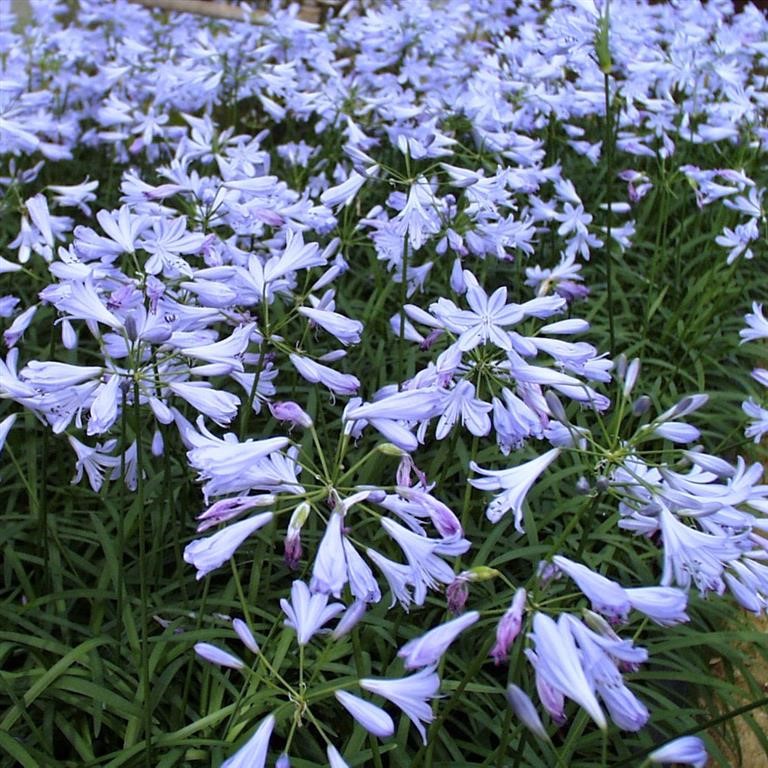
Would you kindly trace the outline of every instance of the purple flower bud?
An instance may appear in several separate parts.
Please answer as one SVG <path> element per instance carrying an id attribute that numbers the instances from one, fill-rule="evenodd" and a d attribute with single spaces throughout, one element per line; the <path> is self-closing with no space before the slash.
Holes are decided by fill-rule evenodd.
<path id="1" fill-rule="evenodd" d="M 518 588 L 514 595 L 510 606 L 498 624 L 496 634 L 496 642 L 490 653 L 497 666 L 507 660 L 510 647 L 520 632 L 522 624 L 522 618 L 527 596 L 526 589 Z"/>
<path id="2" fill-rule="evenodd" d="M 303 553 L 299 531 L 294 534 L 287 534 L 284 545 L 284 562 L 287 568 L 291 570 L 297 570 Z"/>
<path id="3" fill-rule="evenodd" d="M 458 614 L 463 613 L 469 594 L 469 588 L 465 578 L 457 577 L 446 589 L 446 594 L 448 610 L 454 614 Z"/>
<path id="4" fill-rule="evenodd" d="M 652 403 L 651 399 L 646 395 L 642 395 L 635 400 L 632 404 L 632 412 L 635 417 L 639 417 L 648 411 Z"/>
<path id="5" fill-rule="evenodd" d="M 296 403 L 292 401 L 280 401 L 269 404 L 269 408 L 274 418 L 282 422 L 289 422 L 293 425 L 308 428 L 312 427 L 313 422 L 310 416 Z"/>

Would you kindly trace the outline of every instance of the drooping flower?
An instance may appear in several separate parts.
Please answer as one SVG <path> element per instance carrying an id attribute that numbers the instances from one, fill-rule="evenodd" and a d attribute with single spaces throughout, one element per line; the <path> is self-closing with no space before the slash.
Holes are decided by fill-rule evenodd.
<path id="1" fill-rule="evenodd" d="M 526 649 L 526 655 L 534 664 L 536 672 L 551 687 L 565 696 L 572 699 L 582 706 L 602 730 L 607 729 L 607 721 L 582 666 L 582 659 L 563 614 L 557 623 L 547 615 L 537 612 L 533 618 L 533 630 L 529 635 L 535 646 L 535 658 L 531 659 L 532 649 Z"/>
<path id="2" fill-rule="evenodd" d="M 451 644 L 460 633 L 479 620 L 480 614 L 476 611 L 470 611 L 463 615 L 438 626 L 422 635 L 407 642 L 398 652 L 398 656 L 404 659 L 405 669 L 413 669 L 436 664 Z"/>
<path id="3" fill-rule="evenodd" d="M 485 476 L 481 478 L 472 478 L 468 481 L 474 487 L 485 491 L 502 490 L 489 504 L 485 514 L 492 523 L 498 522 L 507 511 L 513 510 L 516 530 L 522 531 L 523 510 L 522 505 L 528 492 L 541 473 L 556 459 L 560 452 L 560 448 L 554 448 L 533 460 L 512 468 L 501 470 L 488 470 L 477 465 L 474 461 L 470 461 L 470 469 Z"/>
<path id="4" fill-rule="evenodd" d="M 342 543 L 343 536 L 342 532 L 343 516 L 338 512 L 334 512 L 329 519 L 325 532 L 317 549 L 310 586 L 311 592 L 318 593 L 331 594 L 338 598 L 344 586 L 348 580 L 347 568 Z"/>
<path id="5" fill-rule="evenodd" d="M 439 678 L 435 671 L 434 666 L 428 666 L 416 673 L 406 677 L 397 679 L 377 679 L 367 678 L 359 681 L 360 687 L 364 690 L 381 696 L 394 704 L 406 714 L 416 727 L 426 745 L 426 730 L 423 724 L 433 722 L 433 711 L 428 701 L 436 696 L 440 683 Z"/>
<path id="6" fill-rule="evenodd" d="M 206 538 L 197 539 L 189 543 L 186 547 L 183 555 L 185 562 L 192 564 L 197 570 L 196 580 L 202 579 L 206 574 L 219 567 L 230 558 L 247 537 L 270 522 L 273 518 L 273 512 L 265 512 L 230 525 L 218 532 Z"/>

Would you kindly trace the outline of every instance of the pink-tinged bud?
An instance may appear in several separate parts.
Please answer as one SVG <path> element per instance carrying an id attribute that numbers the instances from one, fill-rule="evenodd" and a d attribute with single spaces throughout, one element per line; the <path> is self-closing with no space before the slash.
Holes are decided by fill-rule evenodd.
<path id="1" fill-rule="evenodd" d="M 310 511 L 310 505 L 306 502 L 301 502 L 294 511 L 289 522 L 287 533 L 284 546 L 284 561 L 287 567 L 292 570 L 297 569 L 303 553 L 300 536 L 301 530 L 303 526 L 308 518 Z"/>
<path id="2" fill-rule="evenodd" d="M 303 428 L 311 428 L 313 424 L 311 417 L 296 403 L 292 401 L 279 401 L 269 404 L 269 408 L 274 418 L 282 422 L 289 422 L 295 426 L 299 426 Z"/>
<path id="3" fill-rule="evenodd" d="M 411 487 L 412 473 L 416 476 L 419 485 L 423 488 L 427 488 L 427 479 L 425 473 L 420 470 L 415 464 L 412 458 L 409 454 L 403 454 L 396 473 L 396 482 L 398 486 Z"/>
<path id="4" fill-rule="evenodd" d="M 446 592 L 447 604 L 448 610 L 455 614 L 463 613 L 469 594 L 469 588 L 466 580 L 459 576 L 447 587 Z"/>
<path id="5" fill-rule="evenodd" d="M 297 570 L 303 553 L 300 537 L 300 533 L 296 532 L 295 536 L 290 534 L 286 537 L 284 545 L 284 562 L 287 568 L 291 570 Z"/>
<path id="6" fill-rule="evenodd" d="M 520 588 L 516 591 L 509 608 L 502 617 L 497 627 L 496 636 L 496 642 L 490 653 L 496 665 L 503 663 L 508 659 L 509 649 L 521 630 L 523 613 L 527 596 L 525 588 Z"/>

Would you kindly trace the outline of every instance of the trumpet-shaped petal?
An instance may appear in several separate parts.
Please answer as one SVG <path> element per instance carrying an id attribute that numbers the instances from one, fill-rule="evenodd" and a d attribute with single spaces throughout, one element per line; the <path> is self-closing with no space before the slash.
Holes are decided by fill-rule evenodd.
<path id="1" fill-rule="evenodd" d="M 471 611 L 457 618 L 447 622 L 406 643 L 398 652 L 398 656 L 404 659 L 405 669 L 413 669 L 436 664 L 456 637 L 480 618 L 480 614 L 476 611 Z"/>
<path id="2" fill-rule="evenodd" d="M 416 727 L 420 734 L 426 745 L 426 731 L 424 723 L 430 723 L 433 719 L 433 712 L 428 700 L 436 697 L 440 682 L 433 666 L 429 666 L 412 675 L 398 679 L 362 679 L 359 683 L 362 689 L 381 696 L 394 704 L 406 714 Z"/>
<path id="3" fill-rule="evenodd" d="M 231 757 L 222 763 L 221 768 L 264 768 L 270 739 L 275 725 L 275 718 L 271 713 L 262 722 L 252 737 Z"/>
<path id="4" fill-rule="evenodd" d="M 536 671 L 548 685 L 565 696 L 572 699 L 585 709 L 599 727 L 604 730 L 607 726 L 607 721 L 582 667 L 581 658 L 573 637 L 562 617 L 557 623 L 545 614 L 535 613 L 533 620 L 533 631 L 530 636 L 535 645 Z M 526 652 L 530 659 L 531 650 Z"/>
<path id="5" fill-rule="evenodd" d="M 310 587 L 311 591 L 315 593 L 332 594 L 338 598 L 344 586 L 348 580 L 347 568 L 342 541 L 342 528 L 343 516 L 335 511 L 331 516 L 322 539 L 317 550 Z"/>
<path id="6" fill-rule="evenodd" d="M 211 571 L 219 567 L 233 555 L 236 550 L 247 537 L 270 522 L 273 517 L 273 512 L 265 512 L 233 524 L 222 530 L 206 538 L 197 539 L 189 543 L 184 551 L 184 560 L 198 568 L 196 577 L 198 581 Z"/>
<path id="7" fill-rule="evenodd" d="M 474 461 L 470 462 L 470 469 L 486 477 L 469 479 L 470 484 L 481 490 L 500 490 L 503 492 L 491 501 L 485 514 L 492 523 L 498 522 L 506 512 L 513 509 L 516 529 L 522 531 L 523 510 L 522 505 L 528 492 L 541 473 L 556 459 L 560 452 L 560 448 L 554 448 L 533 460 L 518 466 L 503 470 L 490 470 L 479 467 Z"/>

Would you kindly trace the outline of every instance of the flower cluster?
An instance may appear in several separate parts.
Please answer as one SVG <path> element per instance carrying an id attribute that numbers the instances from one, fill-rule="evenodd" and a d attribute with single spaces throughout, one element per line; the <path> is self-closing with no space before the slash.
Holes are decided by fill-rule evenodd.
<path id="1" fill-rule="evenodd" d="M 75 482 L 105 496 L 114 480 L 142 493 L 157 458 L 197 476 L 203 509 L 177 549 L 208 589 L 252 568 L 253 541 L 263 541 L 282 597 L 261 608 L 273 625 L 261 632 L 238 580 L 243 618 L 227 624 L 255 660 L 250 665 L 221 646 L 201 640 L 194 649 L 207 662 L 243 674 L 243 710 L 257 727 L 223 766 L 262 766 L 279 739 L 282 767 L 307 722 L 332 766 L 344 766 L 342 737 L 317 714 L 339 706 L 376 740 L 396 733 L 387 702 L 407 716 L 425 746 L 448 647 L 496 634 L 477 662 L 500 666 L 519 654 L 506 695 L 514 711 L 542 740 L 550 737 L 524 687 L 530 674 L 542 706 L 557 728 L 568 722 L 567 698 L 583 709 L 601 730 L 639 731 L 651 716 L 629 678 L 650 656 L 616 630 L 639 615 L 666 629 L 688 620 L 690 586 L 704 596 L 729 594 L 756 615 L 768 610 L 768 493 L 759 464 L 719 458 L 697 445 L 702 433 L 686 418 L 707 403 L 705 394 L 690 395 L 653 417 L 650 397 L 632 398 L 640 367 L 592 332 L 595 263 L 609 265 L 635 247 L 636 226 L 678 155 L 696 148 L 747 147 L 756 154 L 768 148 L 765 124 L 768 22 L 752 5 L 735 15 L 727 2 L 658 4 L 556 0 L 543 6 L 530 0 L 351 3 L 321 27 L 276 2 L 257 24 L 245 19 L 212 23 L 192 15 L 156 14 L 129 0 L 32 3 L 33 24 L 21 28 L 0 0 L 0 214 L 10 223 L 0 259 L 4 359 L 0 359 L 0 448 L 26 412 L 72 452 Z M 677 165 L 695 207 L 717 211 L 726 265 L 758 254 L 768 222 L 757 171 L 716 166 Z M 631 583 L 570 536 L 578 526 L 586 540 L 600 504 L 611 508 L 616 531 L 658 565 L 654 583 Z M 584 501 L 567 521 L 539 515 L 532 500 L 550 473 L 564 468 L 583 475 L 559 491 Z M 530 539 L 539 566 L 524 576 L 488 553 L 499 539 L 507 550 L 540 526 L 558 530 L 556 543 Z M 380 636 L 363 654 L 359 635 L 391 612 L 403 618 L 402 638 Z M 703 762 L 701 743 L 684 739 L 656 750 L 649 759 Z M 607 168 L 604 197 L 570 176 L 571 161 Z M 113 181 L 100 168 L 47 184 L 56 162 L 79 169 L 93 157 L 109 166 Z M 768 430 L 768 411 L 751 400 L 743 405 L 756 443 Z M 743 341 L 768 338 L 768 322 L 755 303 Z M 419 622 L 435 607 L 457 614 L 425 632 Z M 281 631 L 299 646 L 293 657 L 274 637 Z M 267 678 L 274 690 L 261 699 L 252 693 Z M 267 547 L 283 539 L 282 562 Z M 753 378 L 768 387 L 768 371 L 758 368 Z M 355 675 L 339 675 L 340 658 Z"/>

